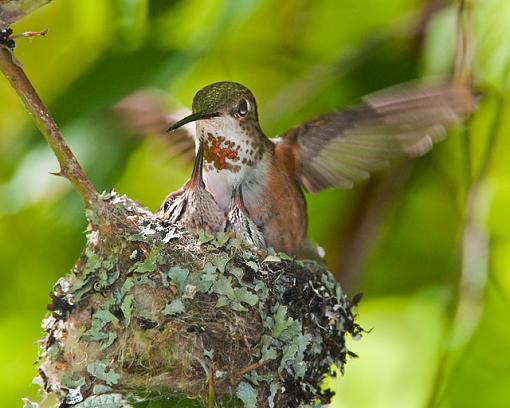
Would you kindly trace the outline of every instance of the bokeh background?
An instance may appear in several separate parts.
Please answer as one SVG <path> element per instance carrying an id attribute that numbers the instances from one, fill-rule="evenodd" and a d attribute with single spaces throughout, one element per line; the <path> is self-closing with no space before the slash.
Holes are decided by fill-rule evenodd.
<path id="1" fill-rule="evenodd" d="M 300 0 L 285 1 L 227 0 L 98 0 L 76 1 L 54 0 L 14 26 L 15 31 L 50 29 L 47 37 L 19 41 L 15 52 L 61 127 L 68 142 L 99 191 L 114 188 L 154 210 L 169 191 L 175 190 L 186 180 L 191 168 L 187 161 L 172 154 L 163 136 L 136 137 L 121 129 L 111 112 L 112 105 L 139 88 L 156 87 L 165 91 L 169 110 L 190 106 L 193 94 L 202 86 L 218 80 L 234 80 L 249 86 L 258 98 L 262 127 L 272 136 L 306 119 L 357 102 L 360 96 L 383 87 L 416 78 L 448 75 L 453 70 L 458 3 L 438 0 Z M 344 375 L 328 381 L 337 394 L 331 407 L 503 407 L 510 401 L 510 196 L 510 107 L 508 85 L 510 61 L 510 2 L 506 0 L 475 0 L 466 2 L 470 9 L 469 27 L 474 84 L 482 94 L 478 111 L 465 127 L 456 131 L 424 158 L 399 164 L 350 191 L 330 191 L 308 197 L 311 237 L 325 248 L 329 264 L 350 294 L 364 292 L 358 315 L 363 326 L 372 331 L 350 347 L 360 358 L 349 361 Z M 36 374 L 37 339 L 41 337 L 40 323 L 54 282 L 69 271 L 82 249 L 86 222 L 80 200 L 67 181 L 47 174 L 58 169 L 56 161 L 4 77 L 0 81 L 0 407 L 20 407 L 22 395 L 36 399 L 37 387 L 30 382 Z"/>

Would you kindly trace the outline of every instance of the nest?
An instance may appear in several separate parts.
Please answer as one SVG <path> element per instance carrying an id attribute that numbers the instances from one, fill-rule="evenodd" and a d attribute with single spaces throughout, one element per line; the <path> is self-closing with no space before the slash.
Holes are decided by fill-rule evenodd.
<path id="1" fill-rule="evenodd" d="M 322 265 L 312 261 L 297 260 L 271 251 L 255 252 L 233 237 L 224 234 L 191 236 L 174 225 L 169 225 L 127 198 L 112 194 L 103 195 L 97 211 L 88 214 L 90 221 L 86 248 L 70 275 L 58 281 L 52 294 L 51 312 L 42 324 L 47 336 L 42 343 L 39 365 L 40 380 L 47 392 L 58 396 L 61 407 L 120 407 L 136 405 L 136 401 L 168 397 L 193 398 L 198 405 L 221 406 L 227 403 L 248 407 L 294 407 L 329 403 L 331 392 L 321 392 L 320 383 L 333 364 L 342 370 L 349 353 L 345 345 L 345 335 L 360 336 L 361 330 L 354 320 L 353 302 L 348 300 L 333 277 Z"/>

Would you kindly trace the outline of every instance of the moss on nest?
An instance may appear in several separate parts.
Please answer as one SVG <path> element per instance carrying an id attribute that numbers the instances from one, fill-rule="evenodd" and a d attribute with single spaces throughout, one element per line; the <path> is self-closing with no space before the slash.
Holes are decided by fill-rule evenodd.
<path id="1" fill-rule="evenodd" d="M 268 252 L 255 253 L 236 239 L 224 234 L 191 236 L 174 225 L 168 225 L 127 198 L 111 194 L 102 195 L 98 212 L 88 214 L 91 221 L 84 253 L 69 276 L 58 281 L 52 294 L 51 313 L 42 323 L 46 333 L 39 362 L 40 374 L 45 390 L 58 395 L 62 406 L 97 406 L 120 407 L 156 397 L 183 396 L 194 398 L 199 404 L 220 405 L 228 401 L 247 407 L 280 407 L 327 403 L 332 395 L 320 392 L 320 381 L 334 363 L 342 370 L 348 354 L 344 339 L 346 332 L 356 337 L 362 331 L 354 321 L 352 307 L 331 274 L 321 265 L 311 261 L 294 260 L 283 254 Z"/>

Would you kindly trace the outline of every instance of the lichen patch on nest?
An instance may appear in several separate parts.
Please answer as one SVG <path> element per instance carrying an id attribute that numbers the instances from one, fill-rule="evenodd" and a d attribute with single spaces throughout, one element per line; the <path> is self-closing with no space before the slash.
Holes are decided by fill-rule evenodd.
<path id="1" fill-rule="evenodd" d="M 179 395 L 190 396 L 204 403 L 234 401 L 245 407 L 285 407 L 329 402 L 331 395 L 320 391 L 321 380 L 334 364 L 342 370 L 348 354 L 344 340 L 346 333 L 357 337 L 362 331 L 354 321 L 353 306 L 325 267 L 312 261 L 302 261 L 269 251 L 255 253 L 235 238 L 224 234 L 191 236 L 174 225 L 169 225 L 127 198 L 112 193 L 103 195 L 100 210 L 89 214 L 91 225 L 85 250 L 70 275 L 57 281 L 49 308 L 51 312 L 42 325 L 46 333 L 39 362 L 40 374 L 45 390 L 58 395 L 63 407 L 72 406 L 102 395 L 122 395 L 125 399 Z"/>

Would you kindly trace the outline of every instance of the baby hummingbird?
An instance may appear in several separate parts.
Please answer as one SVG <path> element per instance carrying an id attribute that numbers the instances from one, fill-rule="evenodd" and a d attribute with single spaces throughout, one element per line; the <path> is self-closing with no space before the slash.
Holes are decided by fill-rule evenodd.
<path id="1" fill-rule="evenodd" d="M 189 231 L 194 233 L 203 230 L 209 233 L 214 233 L 224 229 L 225 221 L 225 213 L 218 206 L 212 195 L 206 190 L 202 175 L 203 159 L 203 143 L 199 143 L 191 177 L 179 190 L 168 195 L 161 206 L 156 213 L 159 217 L 180 225 Z"/>
<path id="2" fill-rule="evenodd" d="M 251 246 L 258 249 L 262 249 L 266 248 L 265 238 L 259 229 L 250 217 L 247 209 L 244 204 L 242 194 L 242 188 L 240 185 L 234 188 L 229 210 L 227 215 L 227 219 L 225 228 L 225 232 L 231 232 L 239 238 Z"/>

